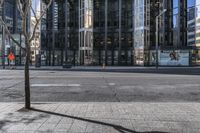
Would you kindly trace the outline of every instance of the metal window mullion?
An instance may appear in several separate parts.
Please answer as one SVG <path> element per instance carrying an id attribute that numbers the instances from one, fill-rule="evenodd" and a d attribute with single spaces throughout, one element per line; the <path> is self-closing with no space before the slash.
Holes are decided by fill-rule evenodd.
<path id="1" fill-rule="evenodd" d="M 68 60 L 68 2 L 67 4 L 68 0 L 65 0 L 65 64 Z"/>
<path id="2" fill-rule="evenodd" d="M 105 43 L 104 41 L 105 45 L 105 56 L 104 54 L 105 58 L 104 62 L 105 60 L 104 64 L 105 63 L 106 66 L 107 64 L 107 43 L 108 29 L 108 24 L 107 26 L 108 22 L 108 11 L 107 13 L 108 7 L 108 0 L 105 0 Z"/>
<path id="3" fill-rule="evenodd" d="M 121 11 L 122 9 L 121 8 L 122 0 L 119 0 L 119 43 L 118 56 L 118 65 L 122 64 L 121 63 Z"/>

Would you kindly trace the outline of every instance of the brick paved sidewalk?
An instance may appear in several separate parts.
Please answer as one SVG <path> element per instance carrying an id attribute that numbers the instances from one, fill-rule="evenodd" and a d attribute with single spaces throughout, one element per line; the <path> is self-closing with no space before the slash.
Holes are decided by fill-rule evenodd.
<path id="1" fill-rule="evenodd" d="M 68 102 L 66 103 L 38 103 L 32 104 L 33 109 L 31 111 L 21 110 L 23 103 L 0 103 L 0 132 L 8 132 L 13 133 L 17 132 L 22 133 L 52 132 L 65 133 L 67 132 L 72 133 L 116 133 L 139 133 L 143 132 L 152 133 L 156 132 L 160 133 L 165 132 L 190 133 L 200 133 L 200 103 L 110 103 L 96 103 L 98 102 L 88 103 L 82 102 L 76 103 Z"/>

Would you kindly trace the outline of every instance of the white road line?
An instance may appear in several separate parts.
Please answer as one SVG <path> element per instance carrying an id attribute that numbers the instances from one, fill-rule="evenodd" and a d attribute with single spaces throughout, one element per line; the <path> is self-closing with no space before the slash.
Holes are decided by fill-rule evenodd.
<path id="1" fill-rule="evenodd" d="M 69 87 L 79 87 L 81 85 L 79 84 L 68 84 Z"/>
<path id="2" fill-rule="evenodd" d="M 32 84 L 31 87 L 78 87 L 81 85 L 79 84 Z"/>
<path id="3" fill-rule="evenodd" d="M 117 84 L 113 83 L 110 83 L 107 85 L 111 86 L 115 86 Z"/>

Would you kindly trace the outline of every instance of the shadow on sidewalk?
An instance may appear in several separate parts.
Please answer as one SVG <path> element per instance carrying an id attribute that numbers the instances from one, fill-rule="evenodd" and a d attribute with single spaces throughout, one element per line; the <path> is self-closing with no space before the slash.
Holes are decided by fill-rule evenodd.
<path id="1" fill-rule="evenodd" d="M 22 109 L 20 110 L 19 111 L 19 112 L 23 112 L 20 116 L 19 114 L 17 115 L 14 113 L 10 113 L 6 114 L 4 118 L 2 119 L 0 119 L 0 133 L 2 132 L 5 133 L 7 132 L 6 127 L 6 126 L 9 127 L 12 125 L 15 125 L 19 123 L 23 123 L 27 125 L 31 123 L 33 123 L 38 120 L 45 118 L 49 118 L 49 115 L 47 114 L 39 114 L 39 115 L 27 118 L 28 117 L 24 117 L 24 113 L 29 111 L 27 110 Z"/>
<path id="2" fill-rule="evenodd" d="M 95 123 L 93 124 L 98 124 L 111 127 L 118 131 L 120 133 L 168 133 L 166 132 L 154 131 L 138 132 L 131 129 L 126 128 L 122 126 L 108 123 L 103 122 L 89 119 L 79 117 L 67 115 L 53 112 L 42 110 L 34 108 L 31 108 L 31 111 L 34 111 L 42 113 L 46 113 L 46 114 L 58 116 L 65 117 L 78 120 L 86 122 Z"/>

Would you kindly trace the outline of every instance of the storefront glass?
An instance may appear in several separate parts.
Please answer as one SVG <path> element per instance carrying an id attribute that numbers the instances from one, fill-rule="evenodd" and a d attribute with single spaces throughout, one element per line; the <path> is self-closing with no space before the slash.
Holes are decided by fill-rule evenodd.
<path id="1" fill-rule="evenodd" d="M 190 57 L 191 50 L 159 50 L 158 55 L 158 61 L 160 66 L 190 66 L 191 64 L 190 65 L 191 55 Z M 157 51 L 153 50 L 151 51 L 150 52 L 150 65 L 155 65 L 156 61 L 156 52 Z"/>

